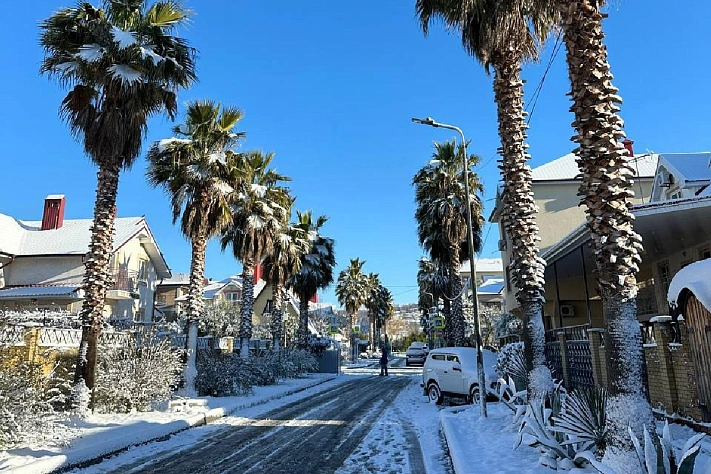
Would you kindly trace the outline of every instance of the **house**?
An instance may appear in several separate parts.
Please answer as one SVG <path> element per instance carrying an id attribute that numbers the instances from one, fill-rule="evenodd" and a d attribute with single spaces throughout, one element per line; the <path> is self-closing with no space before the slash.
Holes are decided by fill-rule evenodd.
<path id="1" fill-rule="evenodd" d="M 663 154 L 659 155 L 659 160 L 655 178 L 651 193 L 651 201 L 656 202 L 674 199 L 689 198 L 701 195 L 705 191 L 710 191 L 709 186 L 711 182 L 711 152 L 703 152 L 701 153 L 685 153 Z"/>
<path id="2" fill-rule="evenodd" d="M 543 253 L 566 237 L 569 233 L 585 222 L 584 206 L 579 206 L 580 200 L 578 192 L 581 181 L 575 155 L 571 153 L 532 169 L 532 188 L 534 195 L 534 201 L 538 209 L 536 216 L 540 239 L 539 248 Z M 649 202 L 659 157 L 658 153 L 635 154 L 631 164 L 635 171 L 634 191 L 635 195 L 631 200 L 634 205 Z M 499 193 L 496 200 L 496 204 L 489 220 L 499 224 L 499 244 L 506 282 L 506 297 L 505 306 L 509 311 L 517 312 L 518 304 L 509 274 L 509 266 L 511 262 L 511 240 L 506 234 L 501 221 L 501 214 L 503 203 L 503 196 Z M 632 154 L 632 141 L 628 140 L 625 144 Z M 546 299 L 551 298 L 551 294 L 546 292 Z"/>
<path id="3" fill-rule="evenodd" d="M 701 421 L 711 421 L 711 380 L 706 376 L 711 359 L 711 343 L 705 335 L 710 322 L 706 317 L 686 317 L 690 314 L 708 315 L 708 310 L 693 302 L 689 310 L 688 300 L 679 295 L 680 310 L 668 305 L 670 283 L 684 268 L 707 262 L 711 255 L 711 206 L 709 153 L 654 154 L 657 163 L 651 181 L 645 179 L 640 189 L 649 189 L 649 195 L 636 195 L 631 211 L 635 218 L 634 229 L 641 236 L 643 248 L 638 274 L 637 316 L 643 341 L 650 399 L 653 405 Z M 546 262 L 544 320 L 546 330 L 546 355 L 555 377 L 564 380 L 568 389 L 607 383 L 604 338 L 605 324 L 601 299 L 596 280 L 591 234 L 581 218 L 571 229 L 571 223 L 560 219 L 557 225 L 567 232 L 559 237 L 552 214 L 569 215 L 571 211 L 539 205 L 539 225 L 543 242 L 541 256 Z"/>
<path id="4" fill-rule="evenodd" d="M 42 221 L 27 221 L 0 214 L 0 308 L 16 310 L 39 309 L 58 309 L 76 312 L 80 310 L 83 297 L 82 283 L 85 271 L 85 261 L 90 241 L 93 219 L 64 219 L 66 200 L 64 195 L 49 195 L 45 200 Z M 110 262 L 110 269 L 113 282 L 107 292 L 104 313 L 107 319 L 141 321 L 152 321 L 154 294 L 158 279 L 171 278 L 171 272 L 144 217 L 117 217 L 114 222 L 114 242 Z"/>
<path id="5" fill-rule="evenodd" d="M 189 273 L 176 273 L 170 278 L 159 281 L 156 288 L 155 305 L 156 310 L 160 312 L 166 322 L 171 322 L 176 320 L 180 312 L 180 304 L 181 298 L 188 293 L 189 281 Z"/>

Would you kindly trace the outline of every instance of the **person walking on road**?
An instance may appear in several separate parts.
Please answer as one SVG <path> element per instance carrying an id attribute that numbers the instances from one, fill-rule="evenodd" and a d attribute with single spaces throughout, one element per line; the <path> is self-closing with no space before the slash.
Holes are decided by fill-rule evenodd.
<path id="1" fill-rule="evenodd" d="M 380 360 L 380 376 L 388 376 L 388 354 L 387 347 L 383 344 Z"/>

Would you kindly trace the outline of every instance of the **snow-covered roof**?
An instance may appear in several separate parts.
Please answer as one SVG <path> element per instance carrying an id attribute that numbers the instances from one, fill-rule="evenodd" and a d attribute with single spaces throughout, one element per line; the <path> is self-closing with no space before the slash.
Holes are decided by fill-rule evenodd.
<path id="1" fill-rule="evenodd" d="M 41 221 L 28 221 L 18 220 L 0 213 L 0 251 L 19 256 L 74 255 L 83 255 L 88 252 L 91 235 L 91 228 L 94 219 L 65 219 L 62 226 L 57 229 L 41 230 Z M 124 217 L 115 219 L 113 248 L 114 252 L 136 236 L 140 236 L 141 242 L 152 261 L 159 277 L 170 277 L 171 273 L 166 261 L 161 253 L 144 217 Z"/>
<path id="2" fill-rule="evenodd" d="M 532 173 L 533 181 L 554 181 L 573 180 L 580 173 L 576 160 L 576 154 L 570 153 L 559 158 L 532 169 Z M 637 154 L 631 162 L 632 166 L 635 170 L 635 176 L 652 178 L 655 174 L 657 166 L 658 158 L 658 154 Z"/>
<path id="3" fill-rule="evenodd" d="M 237 275 L 233 275 L 222 280 L 216 281 L 212 281 L 205 285 L 203 289 L 203 298 L 205 299 L 212 300 L 218 293 L 231 284 L 233 284 L 242 289 L 242 278 Z"/>
<path id="4" fill-rule="evenodd" d="M 78 285 L 66 286 L 57 286 L 48 285 L 44 286 L 35 286 L 15 287 L 5 288 L 0 290 L 0 299 L 21 299 L 26 298 L 41 299 L 61 297 L 80 299 L 77 291 L 79 287 Z"/>
<path id="5" fill-rule="evenodd" d="M 477 293 L 481 295 L 489 294 L 494 295 L 502 294 L 505 286 L 505 279 L 501 278 L 491 278 L 484 281 L 482 285 L 477 288 Z"/>
<path id="6" fill-rule="evenodd" d="M 667 298 L 670 304 L 676 305 L 681 292 L 685 289 L 690 290 L 706 309 L 711 310 L 711 280 L 708 275 L 711 275 L 711 259 L 705 259 L 687 265 L 674 275 L 669 286 Z"/>
<path id="7" fill-rule="evenodd" d="M 167 278 L 163 280 L 160 284 L 160 286 L 179 285 L 188 285 L 189 283 L 190 273 L 174 273 L 171 278 Z"/>
<path id="8" fill-rule="evenodd" d="M 711 152 L 699 152 L 695 153 L 668 153 L 660 155 L 660 166 L 664 166 L 671 170 L 675 170 L 685 181 L 707 181 L 711 180 L 711 168 L 710 164 L 711 158 Z"/>
<path id="9" fill-rule="evenodd" d="M 483 258 L 479 259 L 475 259 L 475 271 L 478 273 L 497 273 L 503 275 L 504 271 L 503 266 L 503 262 L 501 258 Z M 465 260 L 461 265 L 459 273 L 468 275 L 470 271 L 469 260 Z"/>

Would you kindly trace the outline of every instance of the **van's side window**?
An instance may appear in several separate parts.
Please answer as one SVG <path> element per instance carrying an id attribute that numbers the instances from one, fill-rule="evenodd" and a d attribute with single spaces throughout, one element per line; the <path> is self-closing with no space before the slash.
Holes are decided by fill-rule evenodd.
<path id="1" fill-rule="evenodd" d="M 445 355 L 443 354 L 433 354 L 432 357 L 434 360 L 438 360 L 443 361 L 445 360 Z"/>
<path id="2" fill-rule="evenodd" d="M 448 355 L 447 357 L 447 361 L 455 362 L 459 363 L 459 361 L 458 356 L 454 355 Z"/>

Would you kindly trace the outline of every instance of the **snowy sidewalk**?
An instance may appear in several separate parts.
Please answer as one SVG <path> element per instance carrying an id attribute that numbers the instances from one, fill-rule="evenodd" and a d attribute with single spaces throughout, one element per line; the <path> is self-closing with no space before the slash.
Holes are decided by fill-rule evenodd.
<path id="1" fill-rule="evenodd" d="M 477 474 L 487 472 L 525 474 L 550 474 L 551 470 L 538 463 L 539 451 L 524 445 L 514 450 L 517 432 L 511 423 L 511 411 L 502 403 L 487 403 L 488 418 L 481 418 L 479 405 L 465 405 L 441 409 L 440 414 L 440 422 L 454 469 L 456 474 Z"/>
<path id="2" fill-rule="evenodd" d="M 254 387 L 252 395 L 236 397 L 205 397 L 206 409 L 186 412 L 149 412 L 119 415 L 91 415 L 72 426 L 68 426 L 67 430 L 72 432 L 69 437 L 70 447 L 44 448 L 40 449 L 21 448 L 0 452 L 0 471 L 12 474 L 44 474 L 59 469 L 65 470 L 70 466 L 82 465 L 144 443 L 160 439 L 192 427 L 204 425 L 238 410 L 244 409 L 295 393 L 337 378 L 337 374 L 312 374 L 304 378 L 282 380 L 278 386 Z"/>

